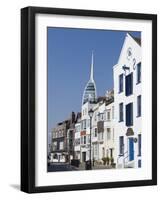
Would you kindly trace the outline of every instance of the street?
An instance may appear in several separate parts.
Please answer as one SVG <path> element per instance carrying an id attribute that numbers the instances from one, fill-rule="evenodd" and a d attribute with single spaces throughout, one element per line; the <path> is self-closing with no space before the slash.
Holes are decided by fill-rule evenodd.
<path id="1" fill-rule="evenodd" d="M 48 167 L 48 172 L 52 172 L 65 171 L 74 171 L 78 169 L 76 168 L 73 166 L 72 167 L 69 163 L 50 163 L 50 165 Z"/>
<path id="2" fill-rule="evenodd" d="M 79 168 L 73 166 L 68 163 L 62 163 L 58 162 L 60 163 L 50 163 L 50 165 L 48 167 L 48 172 L 52 172 L 65 171 L 74 171 L 85 170 L 85 163 L 81 163 L 79 166 Z M 96 166 L 92 166 L 93 171 L 94 170 L 105 169 L 112 169 L 112 167 L 111 166 L 99 165 L 94 165 Z"/>

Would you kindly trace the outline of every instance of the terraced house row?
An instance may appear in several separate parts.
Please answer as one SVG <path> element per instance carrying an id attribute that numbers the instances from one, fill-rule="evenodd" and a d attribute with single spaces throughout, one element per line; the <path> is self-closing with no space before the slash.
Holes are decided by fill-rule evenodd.
<path id="1" fill-rule="evenodd" d="M 142 164 L 141 154 L 142 156 L 141 147 L 142 143 L 141 112 L 141 101 L 142 97 L 141 84 L 141 38 L 136 38 L 127 33 L 117 62 L 115 66 L 113 66 L 113 82 L 114 88 L 109 91 L 105 91 L 105 95 L 98 97 L 97 95 L 96 84 L 94 80 L 94 57 L 92 52 L 91 71 L 89 81 L 88 81 L 83 93 L 82 100 L 82 104 L 80 113 L 72 113 L 70 118 L 62 122 L 58 123 L 56 127 L 52 131 L 52 139 L 51 152 L 52 162 L 70 162 L 73 160 L 79 160 L 81 164 L 89 160 L 95 165 L 102 165 L 106 163 L 110 164 L 116 168 L 140 168 Z"/>

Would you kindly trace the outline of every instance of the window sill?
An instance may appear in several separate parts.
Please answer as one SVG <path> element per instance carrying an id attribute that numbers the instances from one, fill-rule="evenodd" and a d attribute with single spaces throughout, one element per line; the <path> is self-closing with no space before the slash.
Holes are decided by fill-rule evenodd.
<path id="1" fill-rule="evenodd" d="M 127 95 L 125 94 L 126 97 L 128 97 L 134 94 L 132 93 Z"/>
<path id="2" fill-rule="evenodd" d="M 122 154 L 117 155 L 120 157 L 125 156 Z"/>
<path id="3" fill-rule="evenodd" d="M 138 85 L 142 82 L 140 81 L 141 82 L 137 82 L 136 85 Z"/>
<path id="4" fill-rule="evenodd" d="M 123 92 L 123 91 L 119 91 L 118 94 L 124 93 Z"/>
<path id="5" fill-rule="evenodd" d="M 137 115 L 136 118 L 142 117 L 141 116 L 141 115 Z"/>
<path id="6" fill-rule="evenodd" d="M 119 121 L 121 120 L 117 121 L 120 123 L 125 121 L 123 120 Z"/>
<path id="7" fill-rule="evenodd" d="M 128 126 L 126 123 L 126 127 L 132 127 L 133 125 L 134 124 L 129 124 Z"/>

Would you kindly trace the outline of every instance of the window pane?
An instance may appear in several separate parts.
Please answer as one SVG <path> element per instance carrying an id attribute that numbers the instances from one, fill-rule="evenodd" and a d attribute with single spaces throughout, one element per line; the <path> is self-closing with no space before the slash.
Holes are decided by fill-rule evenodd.
<path id="1" fill-rule="evenodd" d="M 137 83 L 140 83 L 141 81 L 141 62 L 137 64 Z"/>
<path id="2" fill-rule="evenodd" d="M 97 137 L 97 128 L 95 128 L 94 131 L 94 136 Z"/>
<path id="3" fill-rule="evenodd" d="M 138 137 L 138 156 L 141 156 L 141 134 L 139 134 Z"/>
<path id="4" fill-rule="evenodd" d="M 125 137 L 121 136 L 119 138 L 119 151 L 120 155 L 123 155 L 124 153 L 124 138 Z"/>
<path id="5" fill-rule="evenodd" d="M 123 74 L 122 74 L 120 75 L 119 76 L 119 92 L 123 92 Z"/>
<path id="6" fill-rule="evenodd" d="M 128 96 L 132 94 L 133 92 L 133 73 L 132 73 L 126 76 L 126 96 Z"/>
<path id="7" fill-rule="evenodd" d="M 60 150 L 63 150 L 64 146 L 64 143 L 62 142 L 60 142 Z"/>
<path id="8" fill-rule="evenodd" d="M 107 119 L 109 122 L 111 117 L 110 116 L 110 110 L 108 110 L 107 113 Z"/>
<path id="9" fill-rule="evenodd" d="M 137 115 L 138 117 L 141 116 L 141 96 L 140 94 L 137 98 Z"/>
<path id="10" fill-rule="evenodd" d="M 131 104 L 127 104 L 126 107 L 126 126 L 132 126 L 133 124 L 133 103 L 129 103 Z"/>
<path id="11" fill-rule="evenodd" d="M 119 106 L 119 120 L 120 122 L 123 121 L 123 103 L 120 103 Z"/>
<path id="12" fill-rule="evenodd" d="M 111 138 L 111 132 L 110 128 L 107 128 L 107 139 L 110 140 Z"/>
<path id="13" fill-rule="evenodd" d="M 86 144 L 86 136 L 84 136 L 84 144 Z"/>

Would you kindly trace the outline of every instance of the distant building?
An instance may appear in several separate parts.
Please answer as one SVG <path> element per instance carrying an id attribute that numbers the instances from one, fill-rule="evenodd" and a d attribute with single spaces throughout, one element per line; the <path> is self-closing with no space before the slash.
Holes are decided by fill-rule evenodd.
<path id="1" fill-rule="evenodd" d="M 52 150 L 53 162 L 66 162 L 67 160 L 67 131 L 69 127 L 69 121 L 67 120 L 65 121 L 64 121 L 60 123 L 58 123 L 56 127 L 52 130 Z"/>
<path id="2" fill-rule="evenodd" d="M 80 160 L 81 158 L 80 159 L 81 155 L 80 156 L 81 152 L 80 149 L 81 151 L 80 145 L 81 131 L 81 113 L 77 113 L 75 124 L 75 138 L 74 145 L 75 157 L 74 155 L 75 159 L 76 159 Z"/>
<path id="3" fill-rule="evenodd" d="M 71 118 L 57 124 L 57 125 L 52 131 L 52 150 L 53 162 L 68 162 L 69 160 L 70 155 L 73 154 L 74 149 L 73 148 L 71 143 L 73 143 L 74 134 L 73 130 L 74 131 L 75 113 L 73 112 L 72 111 Z"/>
<path id="4" fill-rule="evenodd" d="M 70 160 L 74 158 L 74 149 L 75 133 L 75 113 L 73 112 L 72 111 L 71 116 L 69 122 L 69 126 L 67 132 L 67 150 L 69 162 L 70 162 Z"/>
<path id="5" fill-rule="evenodd" d="M 142 92 L 141 83 L 141 39 L 132 37 L 130 34 L 127 34 L 122 48 L 118 62 L 113 68 L 114 80 L 114 90 L 115 124 L 115 140 L 117 160 L 117 168 L 124 168 L 128 167 L 135 168 L 141 167 L 142 163 L 141 154 L 142 154 L 141 149 L 142 127 L 141 129 L 141 96 Z"/>
<path id="6" fill-rule="evenodd" d="M 52 148 L 51 150 L 52 146 L 52 133 L 50 131 L 48 134 L 48 155 L 49 157 L 51 152 Z"/>
<path id="7" fill-rule="evenodd" d="M 91 103 L 87 101 L 86 103 L 82 105 L 82 109 L 81 124 L 81 129 L 80 136 L 81 140 L 80 144 L 81 152 L 81 162 L 84 162 L 90 160 L 90 118 L 88 113 L 90 109 L 94 109 L 92 108 L 97 104 L 95 103 Z"/>

